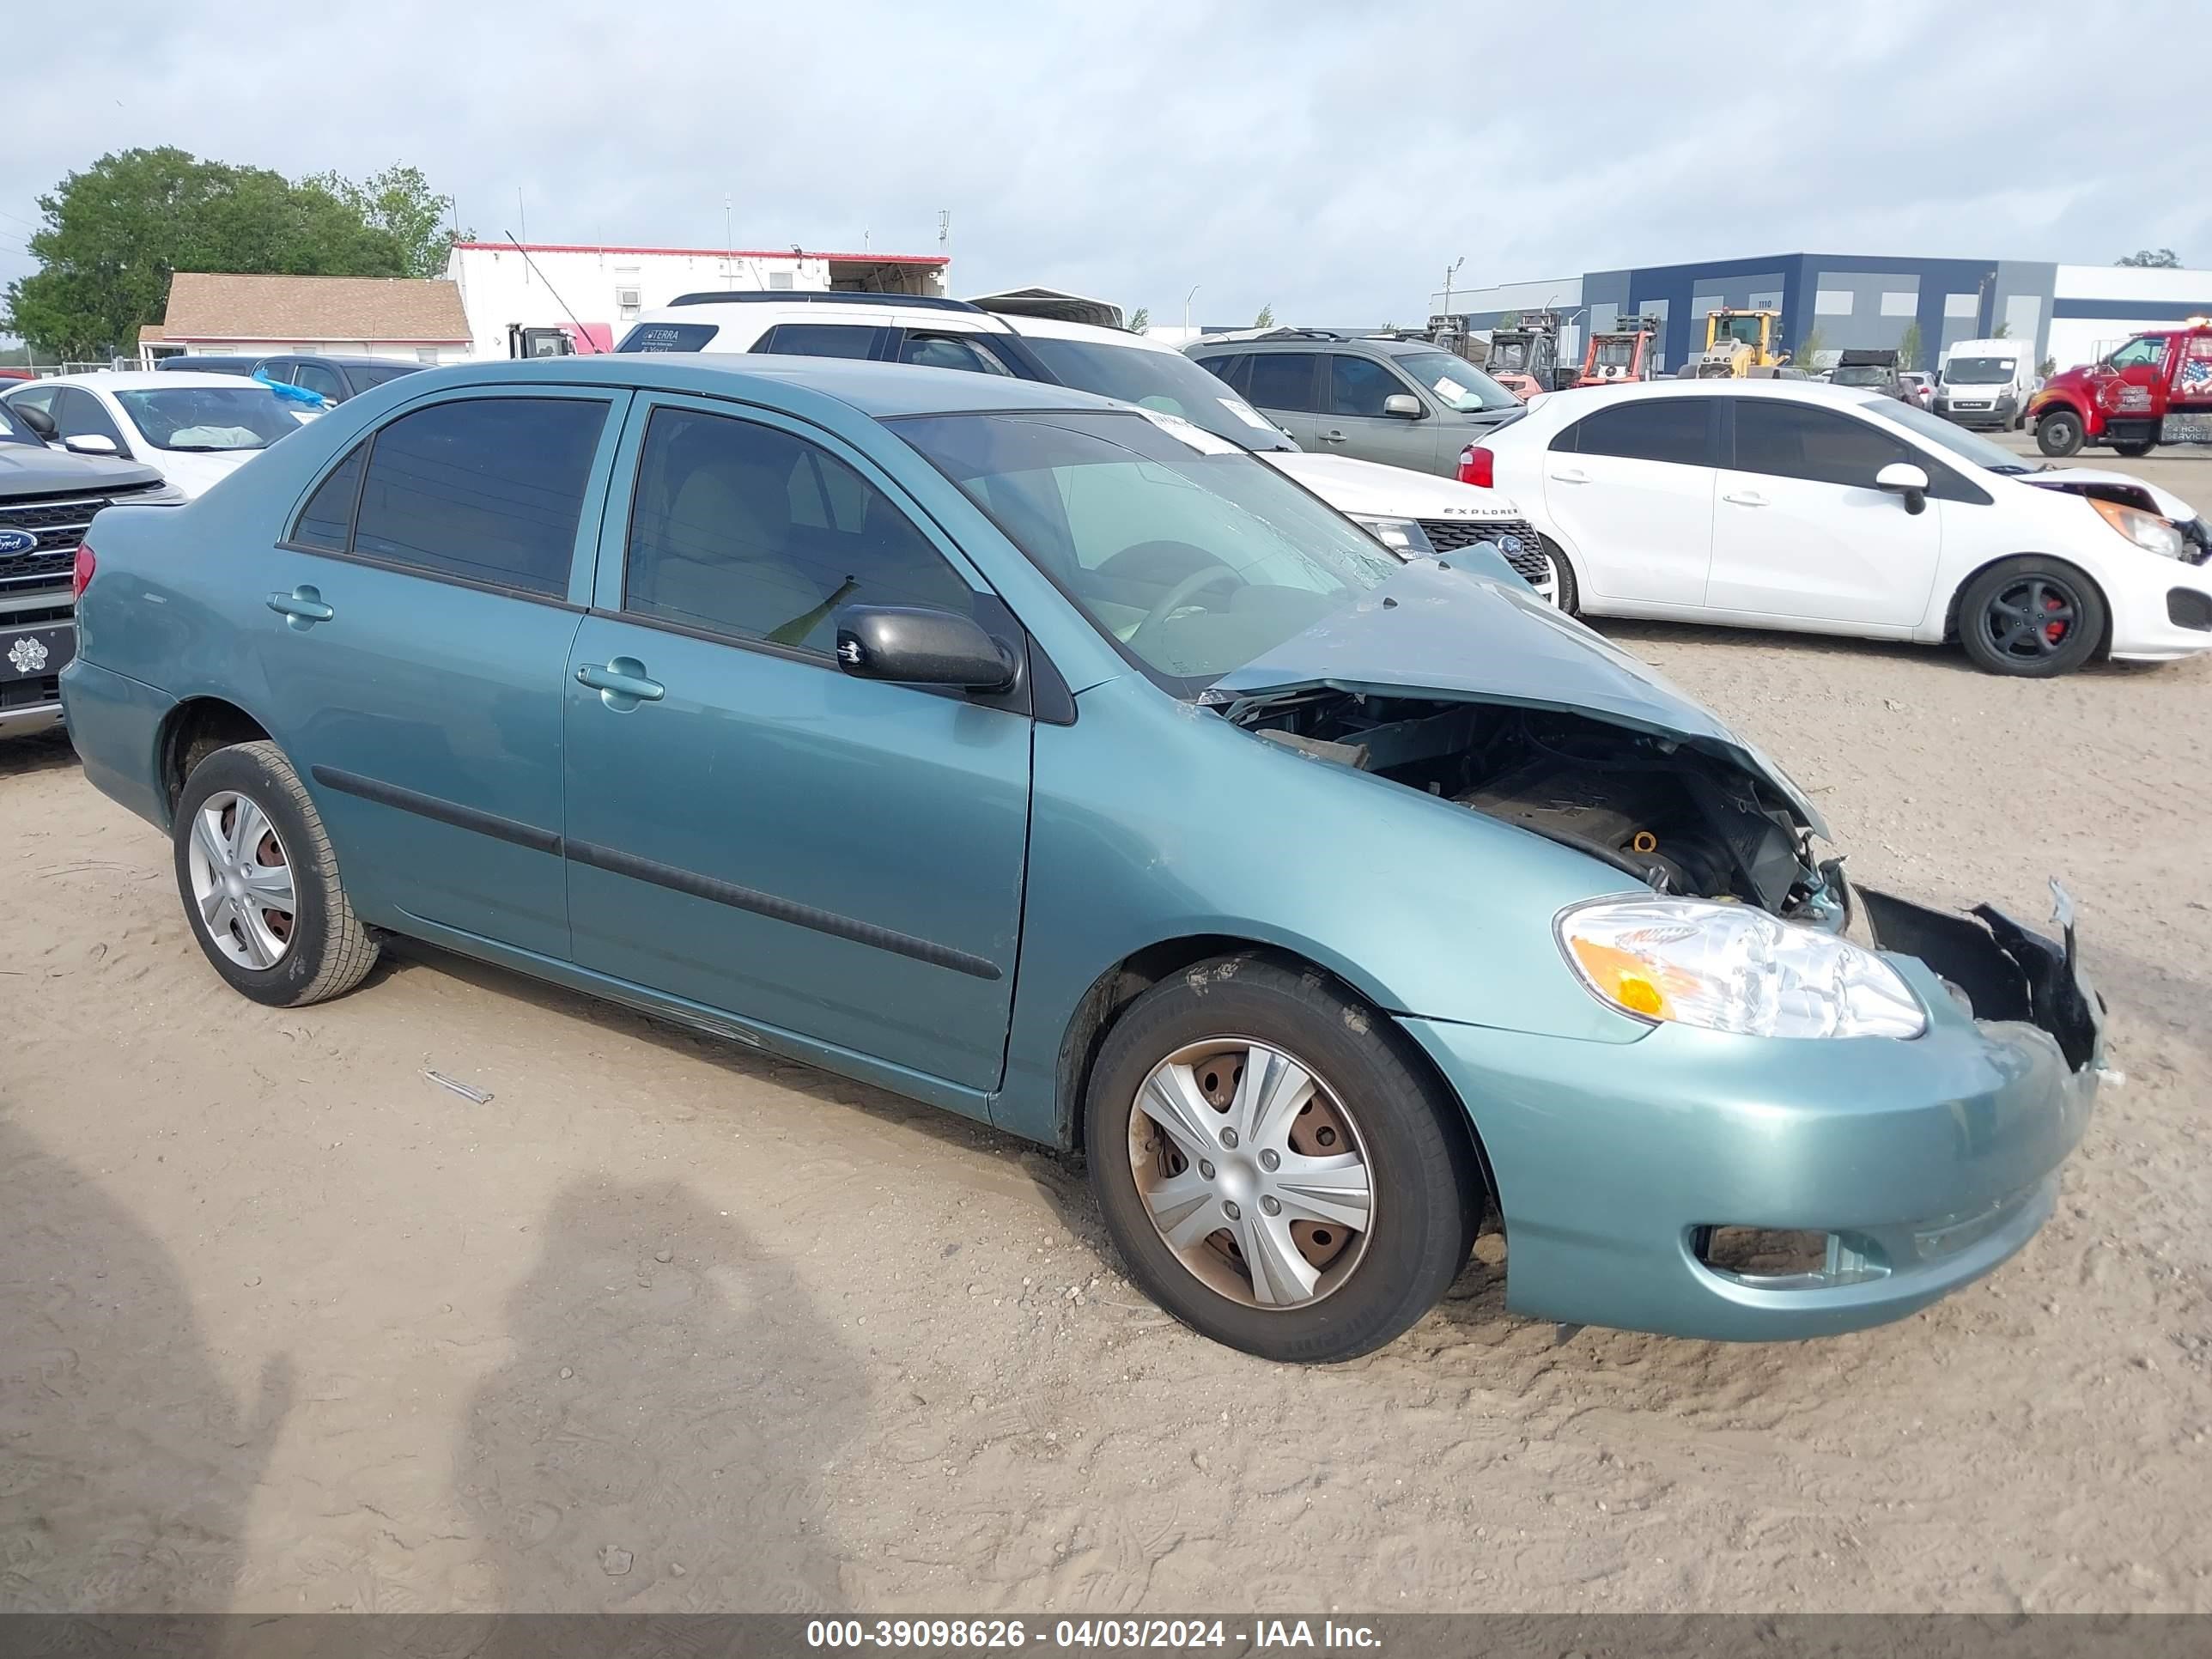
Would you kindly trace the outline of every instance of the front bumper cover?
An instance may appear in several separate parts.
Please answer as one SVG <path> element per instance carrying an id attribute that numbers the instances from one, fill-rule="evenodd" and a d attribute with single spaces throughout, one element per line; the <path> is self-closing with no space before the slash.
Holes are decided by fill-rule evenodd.
<path id="1" fill-rule="evenodd" d="M 1989 1272 L 2029 1240 L 2055 1206 L 2059 1169 L 2087 1127 L 2100 1068 L 2103 1003 L 2077 969 L 2070 907 L 2061 902 L 2062 940 L 2047 939 L 1989 906 L 1960 917 L 1863 890 L 1857 895 L 1878 940 L 1929 1010 L 1922 1037 L 1782 1041 L 1662 1025 L 1630 1044 L 1598 1043 L 1425 1020 L 1403 1021 L 1466 1103 L 1487 1157 L 1508 1236 L 1507 1304 L 1516 1311 L 1550 1319 L 1707 1339 L 1769 1340 L 1832 1334 L 1900 1319 Z M 1718 1270 L 1700 1257 L 1704 1242 L 1727 1227 L 1830 1234 L 1846 1269 L 1764 1283 Z"/>

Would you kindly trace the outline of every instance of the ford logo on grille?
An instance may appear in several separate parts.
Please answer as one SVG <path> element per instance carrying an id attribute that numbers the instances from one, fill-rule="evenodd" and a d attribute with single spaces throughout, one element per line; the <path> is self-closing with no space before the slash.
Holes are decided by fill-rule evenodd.
<path id="1" fill-rule="evenodd" d="M 12 555 L 34 550 L 37 545 L 37 538 L 34 534 L 15 529 L 0 528 L 0 555 Z"/>
<path id="2" fill-rule="evenodd" d="M 1497 541 L 1497 546 L 1500 553 L 1509 557 L 1522 551 L 1524 544 L 1517 535 L 1509 534 L 1501 535 Z"/>

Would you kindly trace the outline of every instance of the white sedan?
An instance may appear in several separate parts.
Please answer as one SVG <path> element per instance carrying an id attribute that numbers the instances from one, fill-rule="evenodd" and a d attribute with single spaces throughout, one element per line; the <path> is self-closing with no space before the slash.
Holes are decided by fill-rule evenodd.
<path id="1" fill-rule="evenodd" d="M 2212 534 L 2193 508 L 2160 491 L 2147 509 L 2141 486 L 2106 475 L 2033 471 L 2023 459 L 1917 407 L 1880 394 L 1781 380 L 1662 382 L 1553 394 L 1462 456 L 1462 479 L 1508 495 L 1559 550 L 1562 607 L 1586 614 L 1649 617 L 1936 643 L 1956 640 L 1982 669 L 2037 678 L 2066 672 L 2096 657 L 2164 661 L 2212 649 Z"/>
<path id="2" fill-rule="evenodd" d="M 264 384 L 238 375 L 177 372 L 103 371 L 27 382 L 5 394 L 4 402 L 51 441 L 79 453 L 122 456 L 152 465 L 189 499 L 198 495 L 302 422 L 293 404 Z"/>

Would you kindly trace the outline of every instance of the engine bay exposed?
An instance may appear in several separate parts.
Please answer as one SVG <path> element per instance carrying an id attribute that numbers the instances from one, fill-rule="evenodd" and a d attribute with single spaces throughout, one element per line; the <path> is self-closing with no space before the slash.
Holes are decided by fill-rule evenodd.
<path id="1" fill-rule="evenodd" d="M 1322 762 L 1347 765 L 1442 798 L 1596 856 L 1658 892 L 1747 902 L 1788 919 L 1827 902 L 1830 877 L 1814 860 L 1809 831 L 1766 782 L 1725 759 L 1680 742 L 1573 714 L 1490 703 L 1370 696 L 1325 688 L 1252 699 L 1230 711 L 1231 719 L 1258 736 Z"/>

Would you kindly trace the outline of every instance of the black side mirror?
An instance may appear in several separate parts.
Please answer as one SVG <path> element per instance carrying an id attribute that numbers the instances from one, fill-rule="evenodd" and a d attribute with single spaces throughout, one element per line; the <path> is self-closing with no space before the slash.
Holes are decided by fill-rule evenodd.
<path id="1" fill-rule="evenodd" d="M 1014 683 L 1018 664 L 972 617 L 933 607 L 850 606 L 838 612 L 836 652 L 842 671 L 853 677 L 916 685 L 951 687 L 981 692 L 1001 691 Z"/>
<path id="2" fill-rule="evenodd" d="M 59 438 L 58 425 L 48 412 L 27 404 L 11 404 L 12 410 L 41 440 L 51 442 Z"/>

